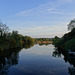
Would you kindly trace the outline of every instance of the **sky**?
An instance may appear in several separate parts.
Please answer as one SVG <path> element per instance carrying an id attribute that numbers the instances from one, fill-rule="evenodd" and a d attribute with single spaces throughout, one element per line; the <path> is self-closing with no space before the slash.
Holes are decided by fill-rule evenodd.
<path id="1" fill-rule="evenodd" d="M 67 26 L 71 20 L 75 18 L 75 0 L 0 0 L 0 19 L 3 23 L 7 25 L 12 32 L 12 30 L 16 30 L 20 33 L 18 34 L 21 34 L 25 36 L 30 36 L 34 38 L 54 38 L 52 37 L 57 36 L 61 37 L 66 33 L 68 32 L 68 26 Z"/>

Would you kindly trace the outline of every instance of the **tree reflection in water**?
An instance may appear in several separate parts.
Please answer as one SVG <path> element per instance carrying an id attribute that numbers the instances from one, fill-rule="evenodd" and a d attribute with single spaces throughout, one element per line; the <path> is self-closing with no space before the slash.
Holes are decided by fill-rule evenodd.
<path id="1" fill-rule="evenodd" d="M 12 50 L 8 50 L 4 51 L 6 50 L 0 52 L 0 74 L 3 75 L 7 75 L 9 67 L 15 65 L 17 65 L 18 64 L 19 54 L 20 49 L 16 49 Z"/>
<path id="2" fill-rule="evenodd" d="M 9 68 L 14 65 L 17 65 L 19 60 L 19 52 L 20 52 L 22 48 L 17 48 L 19 49 L 15 49 L 5 50 L 1 51 L 0 49 L 0 75 L 7 75 L 8 73 Z M 35 44 L 28 44 L 26 45 L 22 46 L 26 49 L 31 47 Z"/>
<path id="3" fill-rule="evenodd" d="M 61 57 L 61 53 L 55 48 L 54 50 L 55 50 L 52 55 L 53 57 L 57 57 L 57 58 Z"/>
<path id="4" fill-rule="evenodd" d="M 26 49 L 33 47 L 31 46 L 34 46 L 34 43 L 29 43 L 31 44 L 27 44 L 22 47 Z"/>
<path id="5" fill-rule="evenodd" d="M 57 58 L 61 57 L 61 54 L 65 57 L 63 58 L 66 63 L 68 62 L 71 66 L 68 67 L 68 71 L 70 75 L 75 75 L 75 57 L 70 57 L 67 52 L 66 52 L 59 50 L 58 51 L 55 47 L 55 50 L 52 55 L 54 57 L 59 57 Z"/>

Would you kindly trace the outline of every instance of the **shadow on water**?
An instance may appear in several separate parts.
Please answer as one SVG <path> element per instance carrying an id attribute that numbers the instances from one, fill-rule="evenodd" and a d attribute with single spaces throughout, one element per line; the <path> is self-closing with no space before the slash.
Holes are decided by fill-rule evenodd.
<path id="1" fill-rule="evenodd" d="M 0 50 L 0 75 L 8 75 L 8 71 L 10 67 L 18 64 L 19 58 L 19 52 L 23 49 L 21 48 L 15 48 L 17 49 L 4 50 Z M 33 46 L 35 44 L 27 44 L 22 47 L 26 49 L 27 49 Z"/>
<path id="2" fill-rule="evenodd" d="M 71 66 L 68 67 L 68 73 L 71 75 L 75 75 L 75 55 L 74 57 L 67 55 L 69 54 L 65 51 L 66 52 L 59 50 L 58 51 L 55 47 L 55 50 L 52 55 L 52 56 L 56 58 L 57 56 L 58 58 L 61 57 L 62 54 L 64 56 L 63 60 L 67 63 L 68 62 Z"/>

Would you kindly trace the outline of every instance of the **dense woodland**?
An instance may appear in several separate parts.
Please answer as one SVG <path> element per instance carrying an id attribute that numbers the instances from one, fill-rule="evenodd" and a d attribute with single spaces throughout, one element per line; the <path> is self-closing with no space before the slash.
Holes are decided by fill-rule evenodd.
<path id="1" fill-rule="evenodd" d="M 5 23 L 4 25 L 1 21 L 0 24 L 0 50 L 3 50 L 16 48 L 20 48 L 27 45 L 28 44 L 34 43 L 34 39 L 28 36 L 24 36 L 18 33 L 18 31 L 15 31 L 9 32 L 9 28 Z"/>

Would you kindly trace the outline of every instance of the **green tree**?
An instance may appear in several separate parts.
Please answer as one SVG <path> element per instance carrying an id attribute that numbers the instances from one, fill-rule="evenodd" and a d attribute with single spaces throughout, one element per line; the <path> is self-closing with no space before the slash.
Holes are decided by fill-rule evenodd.
<path id="1" fill-rule="evenodd" d="M 72 51 L 75 51 L 75 39 L 70 39 L 72 40 L 67 41 L 65 45 L 65 49 L 67 52 L 70 48 Z"/>

